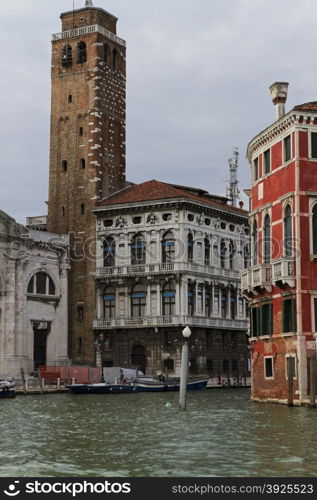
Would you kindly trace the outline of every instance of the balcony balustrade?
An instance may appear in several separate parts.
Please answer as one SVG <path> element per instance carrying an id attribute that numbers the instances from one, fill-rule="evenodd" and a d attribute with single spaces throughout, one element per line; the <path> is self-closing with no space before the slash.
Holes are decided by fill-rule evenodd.
<path id="1" fill-rule="evenodd" d="M 272 264 L 261 264 L 244 271 L 241 274 L 241 284 L 243 292 L 251 292 L 255 294 L 258 294 L 259 289 L 263 289 L 271 293 L 272 287 Z"/>
<path id="2" fill-rule="evenodd" d="M 160 316 L 158 317 L 148 316 L 146 317 L 136 317 L 105 319 L 96 319 L 93 325 L 94 329 L 110 330 L 116 328 L 140 328 L 146 326 L 146 327 L 171 326 L 178 326 L 180 327 L 184 325 L 195 326 L 208 326 L 223 329 L 235 329 L 248 330 L 248 323 L 246 320 L 214 318 L 210 318 L 190 316 Z"/>
<path id="3" fill-rule="evenodd" d="M 97 268 L 95 275 L 97 279 L 108 277 L 106 276 L 119 277 L 133 275 L 162 274 L 179 272 L 178 273 L 192 272 L 215 277 L 224 277 L 232 279 L 239 279 L 239 271 L 208 266 L 186 262 L 172 262 L 170 263 L 161 263 L 138 265 L 125 265 L 121 266 Z"/>
<path id="4" fill-rule="evenodd" d="M 282 258 L 273 262 L 273 283 L 284 288 L 284 285 L 288 285 L 290 287 L 295 287 L 295 263 L 293 258 Z"/>
<path id="5" fill-rule="evenodd" d="M 65 40 L 72 38 L 86 35 L 91 33 L 98 32 L 102 34 L 111 40 L 115 42 L 124 47 L 126 47 L 126 42 L 111 32 L 99 25 L 92 25 L 73 29 L 58 33 L 52 34 L 52 41 Z"/>

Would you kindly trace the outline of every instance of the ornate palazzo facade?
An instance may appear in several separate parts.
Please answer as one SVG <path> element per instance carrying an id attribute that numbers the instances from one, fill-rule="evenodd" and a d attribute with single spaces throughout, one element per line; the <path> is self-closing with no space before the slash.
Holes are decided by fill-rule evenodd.
<path id="1" fill-rule="evenodd" d="M 104 363 L 108 366 L 139 366 L 144 372 L 159 373 L 167 370 L 173 374 L 178 374 L 180 361 L 179 357 L 182 329 L 187 324 L 192 330 L 190 360 L 192 373 L 208 373 L 214 376 L 244 376 L 247 371 L 246 337 L 247 327 L 246 301 L 240 295 L 240 272 L 248 263 L 248 237 L 247 214 L 244 210 L 228 206 L 224 198 L 215 197 L 202 190 L 174 186 L 156 181 L 152 181 L 129 187 L 97 204 L 94 212 L 97 219 L 96 314 L 94 329 L 97 339 L 101 335 L 104 342 Z"/>

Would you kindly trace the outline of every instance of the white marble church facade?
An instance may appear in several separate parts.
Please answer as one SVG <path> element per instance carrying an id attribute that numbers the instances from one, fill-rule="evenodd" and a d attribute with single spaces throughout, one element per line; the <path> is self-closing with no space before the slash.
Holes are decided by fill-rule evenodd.
<path id="1" fill-rule="evenodd" d="M 20 377 L 22 367 L 26 375 L 36 373 L 40 365 L 68 364 L 67 283 L 67 277 L 69 265 L 68 258 L 68 239 L 64 236 L 60 237 L 46 232 L 29 229 L 19 224 L 4 212 L 0 211 L 0 376 L 6 375 Z"/>

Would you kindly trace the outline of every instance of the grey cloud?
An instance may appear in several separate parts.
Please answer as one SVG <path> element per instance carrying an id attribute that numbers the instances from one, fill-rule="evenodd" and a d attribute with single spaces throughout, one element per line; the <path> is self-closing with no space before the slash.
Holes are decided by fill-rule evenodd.
<path id="1" fill-rule="evenodd" d="M 141 181 L 153 178 L 207 188 L 216 193 L 223 194 L 228 171 L 227 162 L 233 146 L 239 146 L 241 160 L 240 173 L 240 189 L 248 187 L 250 182 L 249 168 L 245 159 L 246 146 L 251 138 L 273 121 L 274 114 L 267 86 L 280 79 L 291 82 L 287 110 L 299 103 L 316 99 L 314 62 L 315 56 L 315 24 L 317 5 L 313 0 L 282 0 L 278 2 L 271 0 L 161 0 L 157 2 L 146 0 L 93 0 L 95 4 L 119 16 L 118 34 L 128 41 L 127 138 L 127 175 L 131 181 Z M 60 30 L 60 12 L 72 9 L 72 0 L 16 0 L 1 7 L 2 25 L 0 36 L 2 55 L 0 60 L 1 158 L 0 207 L 23 222 L 25 216 L 45 213 L 47 200 L 50 94 L 50 34 Z M 81 7 L 85 0 L 75 0 L 75 7 Z"/>

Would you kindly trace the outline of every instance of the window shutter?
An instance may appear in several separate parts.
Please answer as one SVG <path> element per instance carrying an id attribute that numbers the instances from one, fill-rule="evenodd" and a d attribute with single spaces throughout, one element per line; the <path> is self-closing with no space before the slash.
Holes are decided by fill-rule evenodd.
<path id="1" fill-rule="evenodd" d="M 268 307 L 268 332 L 271 336 L 273 333 L 273 304 L 269 304 Z"/>
<path id="2" fill-rule="evenodd" d="M 292 325 L 292 331 L 295 332 L 297 331 L 296 311 L 296 303 L 295 299 L 292 299 L 291 303 L 291 307 Z"/>

